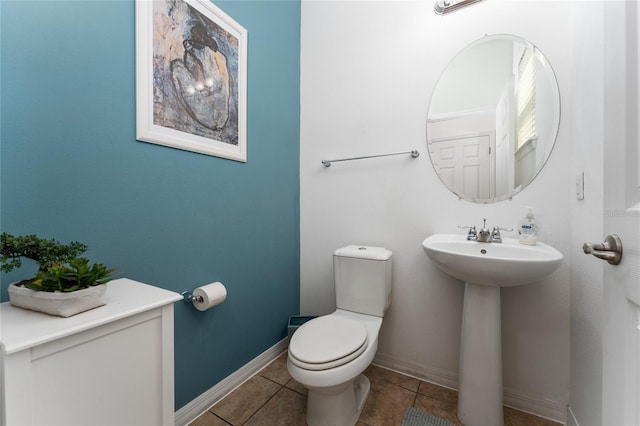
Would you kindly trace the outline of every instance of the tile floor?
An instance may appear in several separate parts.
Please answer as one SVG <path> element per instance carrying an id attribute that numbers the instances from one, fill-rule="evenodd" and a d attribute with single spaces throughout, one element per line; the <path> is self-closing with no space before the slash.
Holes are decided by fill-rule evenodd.
<path id="1" fill-rule="evenodd" d="M 286 365 L 286 352 L 191 423 L 191 426 L 277 426 L 305 426 L 306 389 L 289 376 Z M 461 425 L 456 416 L 457 392 L 386 369 L 372 365 L 365 372 L 371 383 L 371 390 L 357 426 L 400 426 L 406 409 L 410 406 L 448 420 L 457 425 Z M 558 426 L 558 423 L 509 408 L 504 408 L 505 426 Z"/>

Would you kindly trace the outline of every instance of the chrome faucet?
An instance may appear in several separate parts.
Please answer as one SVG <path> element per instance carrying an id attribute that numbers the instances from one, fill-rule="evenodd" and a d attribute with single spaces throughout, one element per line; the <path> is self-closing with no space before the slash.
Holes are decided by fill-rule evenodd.
<path id="1" fill-rule="evenodd" d="M 509 232 L 514 230 L 511 228 L 503 228 L 498 226 L 494 226 L 491 232 L 486 226 L 486 218 L 483 218 L 483 225 L 479 232 L 477 230 L 475 225 L 467 226 L 458 226 L 459 229 L 469 229 L 467 236 L 467 240 L 472 241 L 491 243 L 491 242 L 498 243 L 502 243 L 502 238 L 500 232 L 501 230 Z"/>
<path id="2" fill-rule="evenodd" d="M 478 240 L 477 239 L 477 236 L 476 227 L 473 225 L 469 226 L 458 226 L 459 229 L 469 229 L 469 231 L 467 235 L 467 240 L 474 241 Z"/>
<path id="3" fill-rule="evenodd" d="M 491 234 L 488 228 L 486 228 L 486 218 L 483 218 L 483 226 L 480 230 L 478 234 L 477 239 L 476 241 L 481 242 L 492 242 L 491 235 Z"/>
<path id="4" fill-rule="evenodd" d="M 494 226 L 491 235 L 491 240 L 494 242 L 498 243 L 502 243 L 502 240 L 500 232 L 502 230 L 509 232 L 513 232 L 513 228 L 504 228 L 496 226 Z"/>

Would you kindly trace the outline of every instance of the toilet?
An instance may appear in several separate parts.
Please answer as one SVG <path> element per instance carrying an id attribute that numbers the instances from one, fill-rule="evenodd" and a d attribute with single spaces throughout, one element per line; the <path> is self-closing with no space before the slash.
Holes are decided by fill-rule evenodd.
<path id="1" fill-rule="evenodd" d="M 379 329 L 391 299 L 392 267 L 392 253 L 386 248 L 350 245 L 336 250 L 333 255 L 333 263 L 337 310 L 333 313 L 310 320 L 301 326 L 293 335 L 289 344 L 287 365 L 290 375 L 308 390 L 306 419 L 309 426 L 335 425 L 340 426 L 355 425 L 369 394 L 370 382 L 362 373 L 371 363 L 377 351 Z"/>

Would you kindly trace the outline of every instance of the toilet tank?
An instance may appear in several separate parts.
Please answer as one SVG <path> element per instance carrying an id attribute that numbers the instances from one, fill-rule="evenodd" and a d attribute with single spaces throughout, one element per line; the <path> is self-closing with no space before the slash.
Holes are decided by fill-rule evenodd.
<path id="1" fill-rule="evenodd" d="M 337 308 L 354 312 L 382 317 L 389 306 L 391 299 L 392 269 L 392 253 L 383 247 L 357 246 L 351 245 L 336 250 L 333 255 L 334 275 Z"/>

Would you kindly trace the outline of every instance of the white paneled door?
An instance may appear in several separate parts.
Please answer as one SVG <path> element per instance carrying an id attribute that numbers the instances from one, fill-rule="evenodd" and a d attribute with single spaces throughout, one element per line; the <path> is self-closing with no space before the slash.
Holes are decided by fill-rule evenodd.
<path id="1" fill-rule="evenodd" d="M 640 425 L 640 185 L 639 98 L 638 83 L 640 48 L 639 33 L 639 1 L 605 2 L 605 89 L 604 228 L 605 234 L 618 234 L 622 243 L 623 253 L 621 261 L 618 265 L 605 264 L 603 279 L 604 314 L 603 319 L 603 425 Z"/>
<path id="2" fill-rule="evenodd" d="M 445 184 L 457 194 L 464 194 L 466 198 L 482 200 L 486 200 L 493 197 L 491 177 L 490 152 L 492 134 L 484 133 L 480 134 L 431 140 L 430 154 L 436 171 Z"/>

